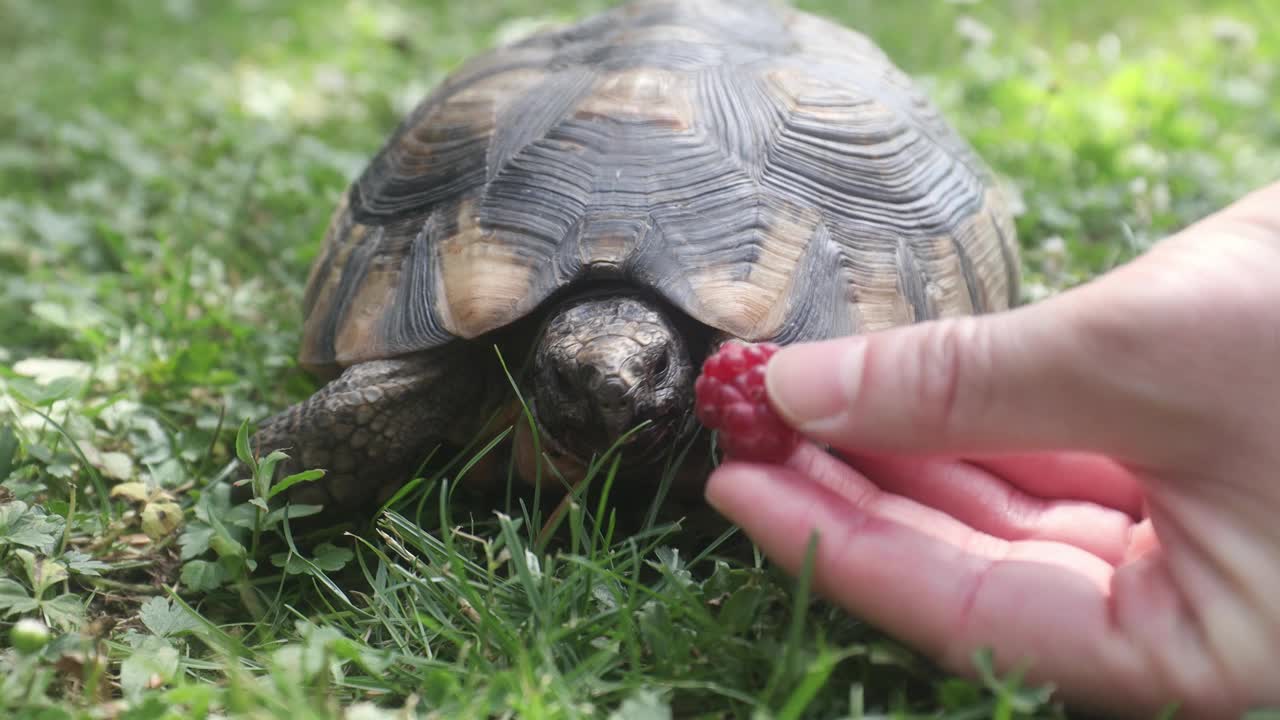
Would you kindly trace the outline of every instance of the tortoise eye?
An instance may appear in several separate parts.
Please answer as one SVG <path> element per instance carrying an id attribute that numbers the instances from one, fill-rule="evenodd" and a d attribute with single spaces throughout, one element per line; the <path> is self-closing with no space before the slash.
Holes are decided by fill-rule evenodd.
<path id="1" fill-rule="evenodd" d="M 658 359 L 655 365 L 655 372 L 657 375 L 665 377 L 668 373 L 671 365 L 669 353 L 664 352 Z"/>

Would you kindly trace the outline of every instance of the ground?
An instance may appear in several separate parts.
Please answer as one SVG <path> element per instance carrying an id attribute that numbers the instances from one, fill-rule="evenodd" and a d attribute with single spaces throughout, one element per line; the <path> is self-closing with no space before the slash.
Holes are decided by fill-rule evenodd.
<path id="1" fill-rule="evenodd" d="M 608 499 L 574 505 L 553 541 L 537 537 L 547 512 L 513 494 L 502 516 L 469 510 L 452 486 L 487 449 L 476 446 L 434 469 L 378 522 L 317 531 L 230 501 L 220 487 L 243 425 L 310 393 L 315 382 L 295 366 L 301 285 L 337 195 L 412 102 L 469 54 L 544 23 L 568 20 L 604 6 L 602 0 L 492 0 L 455 4 L 439 0 L 0 0 L 0 257 L 0 631 L 21 618 L 39 618 L 52 629 L 43 650 L 0 650 L 0 714 L 15 717 L 495 717 L 848 717 L 904 713 L 952 717 L 1055 717 L 1063 713 L 1043 688 L 1023 688 L 1014 677 L 950 678 L 873 629 L 825 605 L 754 553 L 741 536 L 645 516 L 638 533 L 617 531 Z M 861 28 L 919 81 L 1000 174 L 1017 201 L 1029 303 L 1096 275 L 1276 174 L 1280 157 L 1280 9 L 1263 0 L 1159 3 L 935 0 L 797 0 L 797 4 Z M 24 626 L 25 648 L 44 642 Z"/>

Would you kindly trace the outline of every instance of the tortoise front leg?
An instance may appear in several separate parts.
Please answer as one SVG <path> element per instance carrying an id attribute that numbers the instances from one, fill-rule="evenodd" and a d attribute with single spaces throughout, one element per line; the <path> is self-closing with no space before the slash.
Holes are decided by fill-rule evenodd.
<path id="1" fill-rule="evenodd" d="M 293 502 L 325 505 L 326 510 L 345 508 L 363 509 L 383 500 L 398 488 L 421 460 L 442 442 L 465 442 L 480 429 L 488 377 L 474 353 L 463 347 L 448 347 L 398 359 L 372 361 L 354 365 L 303 402 L 293 405 L 264 422 L 253 437 L 252 447 L 260 458 L 279 448 L 290 456 L 279 472 L 283 475 L 317 467 L 327 471 L 321 480 L 294 486 L 289 492 Z"/>

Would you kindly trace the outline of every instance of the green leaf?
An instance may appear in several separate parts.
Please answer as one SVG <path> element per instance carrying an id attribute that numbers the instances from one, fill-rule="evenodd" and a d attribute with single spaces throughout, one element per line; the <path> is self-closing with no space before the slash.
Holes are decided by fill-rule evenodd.
<path id="1" fill-rule="evenodd" d="M 210 520 L 209 524 L 219 531 L 231 532 L 230 528 L 235 527 L 247 532 L 252 530 L 256 525 L 257 519 L 260 514 L 254 506 L 248 503 L 243 503 L 231 507 L 222 514 Z M 264 520 L 262 527 L 267 527 Z"/>
<path id="2" fill-rule="evenodd" d="M 76 720 L 76 716 L 66 709 L 61 707 L 52 706 L 48 706 L 41 709 L 35 714 L 22 715 L 18 716 L 22 720 Z M 133 720 L 133 718 L 125 718 L 122 715 L 122 720 Z"/>
<path id="3" fill-rule="evenodd" d="M 210 706 L 221 697 L 222 688 L 214 684 L 201 685 L 189 683 L 179 685 L 163 695 L 166 705 L 165 712 L 170 712 L 174 709 L 168 705 L 185 707 L 185 717 L 202 718 L 210 717 L 208 713 Z M 172 714 L 166 714 L 161 717 L 172 718 Z"/>
<path id="4" fill-rule="evenodd" d="M 210 546 L 219 557 L 243 557 L 247 554 L 247 550 L 241 543 L 224 533 L 215 533 L 210 542 Z"/>
<path id="5" fill-rule="evenodd" d="M 955 710 L 959 710 L 979 704 L 983 699 L 982 687 L 971 681 L 959 678 L 950 678 L 938 685 L 937 690 L 938 698 L 943 707 Z"/>
<path id="6" fill-rule="evenodd" d="M 368 673 L 375 675 L 381 675 L 392 662 L 387 653 L 375 650 L 355 640 L 345 637 L 340 637 L 330 641 L 329 648 L 335 657 L 351 661 L 357 664 Z"/>
<path id="7" fill-rule="evenodd" d="M 774 667 L 765 690 L 765 696 L 771 699 L 786 676 L 793 674 L 801 648 L 804 628 L 808 615 L 809 598 L 819 537 L 819 533 L 815 530 L 810 535 L 803 564 L 796 580 L 796 587 L 791 599 L 792 610 L 791 619 L 786 635 L 786 642 L 780 660 Z"/>
<path id="8" fill-rule="evenodd" d="M 703 582 L 703 592 L 710 597 L 715 598 L 729 595 L 750 581 L 751 573 L 741 570 L 734 570 L 724 560 L 716 560 L 714 572 Z"/>
<path id="9" fill-rule="evenodd" d="M 181 560 L 190 560 L 203 554 L 210 549 L 210 542 L 214 534 L 214 528 L 206 523 L 196 521 L 188 524 L 178 539 L 178 544 L 181 550 Z"/>
<path id="10" fill-rule="evenodd" d="M 11 426 L 7 424 L 0 427 L 0 482 L 6 480 L 12 472 L 18 449 L 18 440 Z"/>
<path id="11" fill-rule="evenodd" d="M 100 571 L 107 570 L 110 566 L 103 562 L 94 559 L 89 555 L 78 550 L 68 550 L 63 554 L 61 559 L 72 573 L 84 576 L 100 576 Z"/>
<path id="12" fill-rule="evenodd" d="M 152 693 L 144 696 L 137 702 L 129 706 L 128 710 L 119 715 L 119 720 L 173 720 L 176 716 L 172 701 L 167 698 L 168 693 Z M 207 717 L 204 715 L 188 714 L 184 711 L 182 717 Z"/>
<path id="13" fill-rule="evenodd" d="M 263 527 L 268 528 L 272 527 L 287 518 L 291 520 L 298 518 L 305 517 L 317 514 L 323 510 L 323 506 L 319 505 L 295 504 L 290 504 L 284 507 L 274 510 L 266 516 L 263 522 Z"/>
<path id="14" fill-rule="evenodd" d="M 270 453 L 258 463 L 254 473 L 253 484 L 255 498 L 264 498 L 268 495 L 271 482 L 275 475 L 276 466 L 280 463 L 288 460 L 289 456 L 282 451 L 276 450 Z"/>
<path id="15" fill-rule="evenodd" d="M 280 493 L 297 484 L 303 482 L 311 482 L 323 477 L 326 471 L 319 469 L 313 469 L 291 475 L 283 479 L 278 483 L 271 487 L 267 495 L 268 499 L 273 498 Z"/>
<path id="16" fill-rule="evenodd" d="M 39 605 L 24 586 L 16 581 L 6 578 L 0 578 L 0 612 L 7 615 L 27 613 L 38 609 Z"/>
<path id="17" fill-rule="evenodd" d="M 58 401 L 76 396 L 80 393 L 85 383 L 82 379 L 68 376 L 62 376 L 54 379 L 43 385 L 36 384 L 27 388 L 27 398 L 31 404 L 40 407 L 46 407 Z"/>
<path id="18" fill-rule="evenodd" d="M 48 588 L 67 579 L 69 574 L 65 566 L 47 557 L 40 557 L 26 550 L 17 550 L 13 554 L 20 559 L 33 589 L 33 593 L 37 598 L 41 597 Z"/>
<path id="19" fill-rule="evenodd" d="M 82 624 L 85 617 L 85 607 L 79 597 L 72 593 L 68 593 L 40 603 L 40 608 L 49 624 L 68 630 L 77 628 Z"/>
<path id="20" fill-rule="evenodd" d="M 330 572 L 339 570 L 355 556 L 350 549 L 336 547 L 330 543 L 322 543 L 315 548 L 313 557 L 309 560 L 291 552 L 284 552 L 276 553 L 271 556 L 272 564 L 277 567 L 283 567 L 288 574 L 310 574 L 312 565 L 322 570 Z"/>
<path id="21" fill-rule="evenodd" d="M 140 620 L 154 635 L 166 637 L 197 630 L 202 626 L 197 619 L 191 616 L 187 609 L 179 605 L 172 604 L 169 599 L 162 597 L 153 597 L 141 606 L 139 613 Z"/>
<path id="22" fill-rule="evenodd" d="M 66 461 L 59 461 L 48 464 L 45 468 L 46 473 L 61 480 L 69 480 L 75 475 L 75 470 L 72 464 Z"/>
<path id="23" fill-rule="evenodd" d="M 315 548 L 315 553 L 312 560 L 316 565 L 325 570 L 331 572 L 339 570 L 355 556 L 350 549 L 338 547 L 330 543 L 322 543 Z"/>
<path id="24" fill-rule="evenodd" d="M 273 566 L 283 568 L 287 574 L 294 575 L 303 574 L 307 574 L 310 568 L 305 559 L 289 551 L 285 551 L 272 554 L 270 558 Z"/>
<path id="25" fill-rule="evenodd" d="M 133 478 L 136 474 L 132 458 L 127 454 L 120 452 L 106 452 L 101 454 L 97 464 L 103 474 L 116 480 L 127 481 Z"/>
<path id="26" fill-rule="evenodd" d="M 28 547 L 47 554 L 52 552 L 65 524 L 62 518 L 47 514 L 41 509 L 29 506 L 20 500 L 0 505 L 0 547 L 7 544 Z"/>
<path id="27" fill-rule="evenodd" d="M 162 461 L 149 465 L 150 485 L 163 488 L 175 488 L 182 484 L 187 478 L 182 462 L 176 458 L 171 457 Z"/>
<path id="28" fill-rule="evenodd" d="M 729 596 L 723 603 L 718 617 L 726 632 L 737 634 L 749 628 L 758 618 L 760 606 L 766 601 L 767 597 L 765 590 L 757 585 L 749 585 L 743 587 Z"/>
<path id="29" fill-rule="evenodd" d="M 214 513 L 208 513 L 206 520 L 213 529 L 213 534 L 209 541 L 210 548 L 221 558 L 226 557 L 244 557 L 247 552 L 242 543 L 234 536 L 224 523 L 222 517 Z M 224 515 L 229 521 L 234 515 L 234 511 Z"/>
<path id="30" fill-rule="evenodd" d="M 218 563 L 202 560 L 192 560 L 184 565 L 180 576 L 182 583 L 189 589 L 195 591 L 207 591 L 220 588 L 227 578 L 226 572 Z"/>
<path id="31" fill-rule="evenodd" d="M 680 557 L 678 549 L 667 547 L 660 547 L 655 551 L 660 563 L 657 567 L 662 570 L 682 587 L 686 587 L 692 584 L 692 576 L 685 563 Z"/>
<path id="32" fill-rule="evenodd" d="M 783 707 L 777 714 L 778 720 L 798 720 L 825 684 L 841 658 L 836 652 L 824 651 L 809 663 L 803 676 L 795 686 Z"/>
<path id="33" fill-rule="evenodd" d="M 134 650 L 132 654 L 121 663 L 120 678 L 122 688 L 127 697 L 135 697 L 146 689 L 171 682 L 179 671 L 180 657 L 177 650 L 165 639 L 148 635 Z"/>
<path id="34" fill-rule="evenodd" d="M 256 559 L 248 556 L 243 557 L 229 556 L 221 557 L 217 561 L 229 578 L 235 578 L 240 577 L 246 569 L 250 572 L 256 571 L 258 564 Z"/>
<path id="35" fill-rule="evenodd" d="M 252 471 L 256 471 L 257 465 L 253 457 L 249 441 L 249 421 L 246 419 L 241 425 L 238 430 L 236 440 L 236 453 L 240 461 Z"/>
<path id="36" fill-rule="evenodd" d="M 229 483 L 217 483 L 203 491 L 194 509 L 194 515 L 198 520 L 211 524 L 211 517 L 224 518 L 233 507 L 230 498 L 231 487 Z"/>

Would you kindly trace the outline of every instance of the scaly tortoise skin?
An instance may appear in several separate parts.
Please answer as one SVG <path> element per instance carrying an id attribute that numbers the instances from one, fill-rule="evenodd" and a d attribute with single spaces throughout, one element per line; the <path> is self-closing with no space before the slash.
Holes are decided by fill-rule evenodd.
<path id="1" fill-rule="evenodd" d="M 312 397 L 266 421 L 253 440 L 258 453 L 285 447 L 295 468 L 326 467 L 328 476 L 297 493 L 304 500 L 351 508 L 379 498 L 438 445 L 469 442 L 513 395 L 493 348 L 498 344 L 510 365 L 532 357 L 520 389 L 535 413 L 546 461 L 569 473 L 645 420 L 622 451 L 634 471 L 690 434 L 694 378 L 701 359 L 725 338 L 790 343 L 872 331 L 943 316 L 997 311 L 1013 304 L 1018 291 L 1018 251 L 1011 215 L 986 166 L 915 86 L 867 37 L 815 16 L 758 0 L 637 0 L 563 30 L 545 32 L 478 57 L 452 75 L 414 109 L 340 201 L 307 286 L 301 364 L 331 381 Z M 537 470 L 527 423 L 516 422 L 515 455 L 521 475 L 531 479 Z"/>

